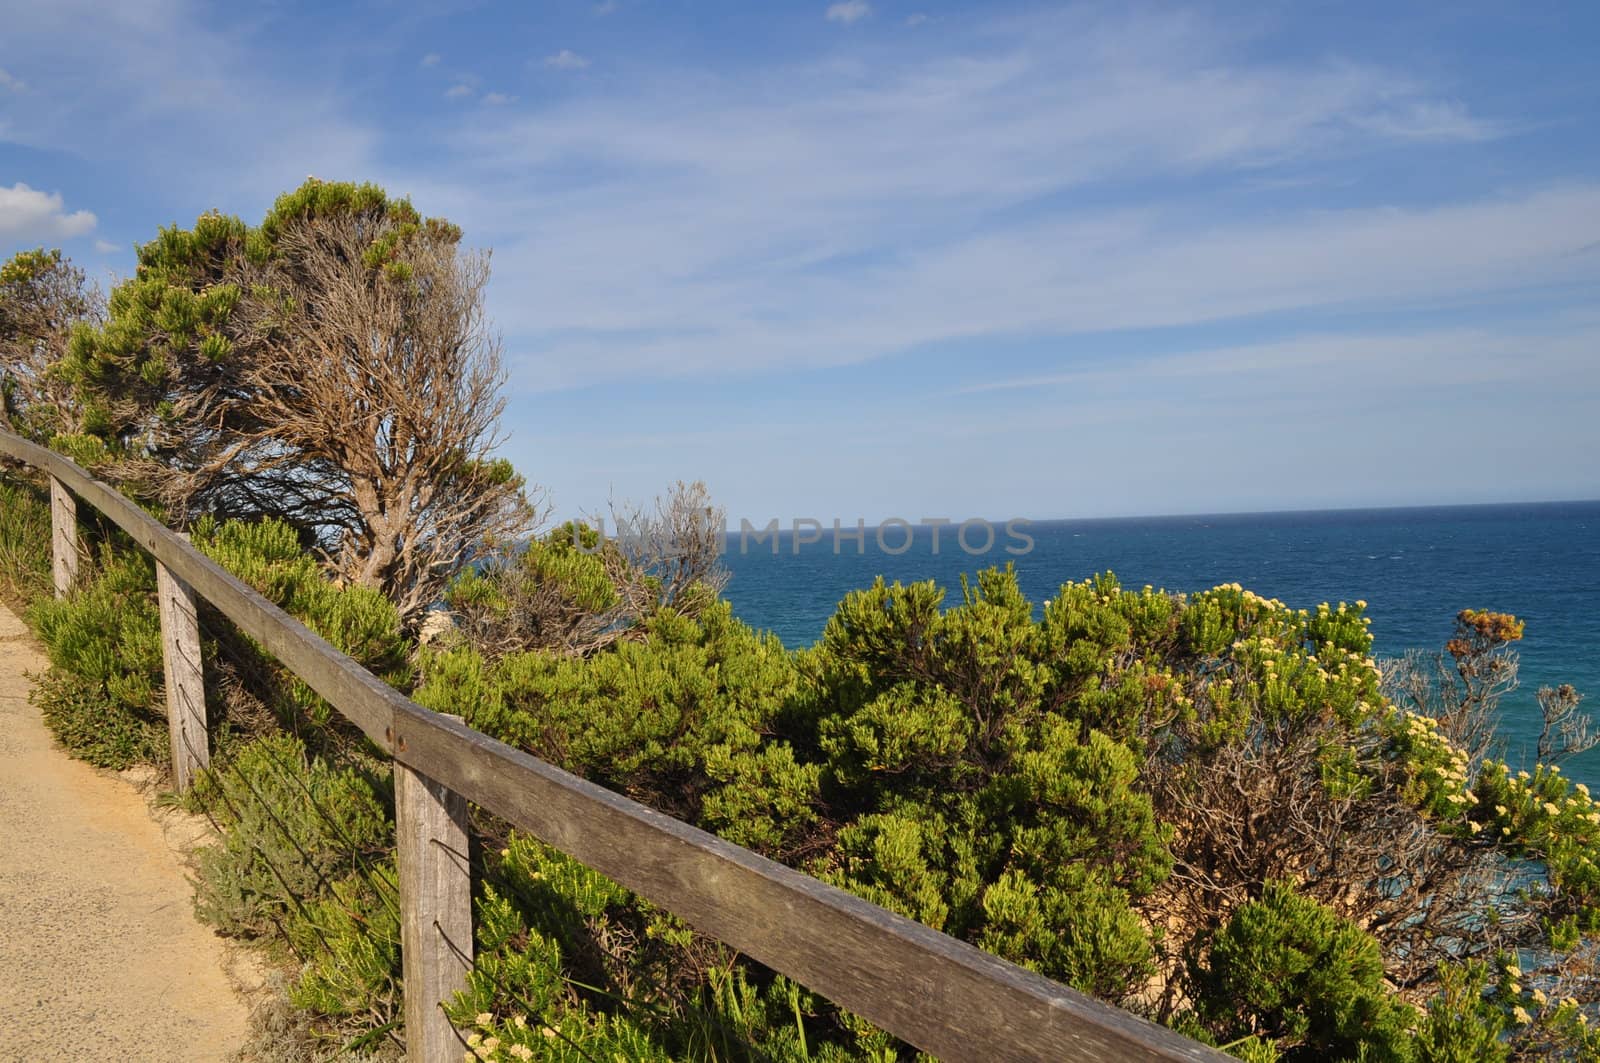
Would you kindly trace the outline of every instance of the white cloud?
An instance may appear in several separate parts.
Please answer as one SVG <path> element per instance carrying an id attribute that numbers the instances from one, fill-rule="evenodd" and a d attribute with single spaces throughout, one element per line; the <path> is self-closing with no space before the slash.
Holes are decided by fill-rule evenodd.
<path id="1" fill-rule="evenodd" d="M 0 185 L 0 242 L 60 241 L 82 236 L 92 232 L 98 221 L 92 212 L 82 210 L 66 213 L 61 194 L 40 192 L 20 182 L 9 188 Z"/>
<path id="2" fill-rule="evenodd" d="M 606 16 L 611 14 L 618 10 L 619 4 L 614 0 L 604 0 L 604 2 L 596 3 L 592 9 L 593 13 L 598 16 Z"/>
<path id="3" fill-rule="evenodd" d="M 587 68 L 591 63 L 588 59 L 567 49 L 563 49 L 558 52 L 547 57 L 544 61 L 545 66 L 557 69 L 574 70 Z"/>
<path id="4" fill-rule="evenodd" d="M 747 75 L 647 80 L 614 94 L 565 100 L 457 133 L 456 154 L 474 162 L 459 184 L 434 183 L 429 200 L 496 248 L 495 314 L 543 387 L 646 374 L 717 372 L 850 363 L 962 338 L 1152 327 L 1314 307 L 1386 307 L 1593 274 L 1600 256 L 1573 257 L 1572 250 L 1599 238 L 1600 185 L 1577 185 L 1407 209 L 1312 209 L 1336 165 L 1370 153 L 1414 150 L 1418 138 L 1372 116 L 1426 112 L 1431 95 L 1404 75 L 1336 60 L 1311 68 L 1241 60 L 1188 22 L 1086 17 L 981 29 L 961 56 L 929 56 L 916 44 L 866 69 L 826 63 Z M 1252 210 L 1223 214 L 1213 208 L 1215 188 L 1250 194 Z M 1485 123 L 1458 109 L 1457 137 L 1476 137 Z M 1259 186 L 1284 181 L 1280 202 Z"/>
<path id="5" fill-rule="evenodd" d="M 52 82 L 48 93 L 34 92 L 32 106 L 8 116 L 6 140 L 31 149 L 69 154 L 83 166 L 118 173 L 120 184 L 147 182 L 163 198 L 150 204 L 167 221 L 178 203 L 195 212 L 210 206 L 259 211 L 309 169 L 338 175 L 369 173 L 375 130 L 347 116 L 332 63 L 305 62 L 290 76 L 275 76 L 282 63 L 266 61 L 243 25 L 187 0 L 135 0 L 109 5 L 89 0 L 55 0 L 47 4 L 7 4 L 3 16 L 7 49 L 30 56 L 40 69 L 70 69 L 73 76 Z"/>
<path id="6" fill-rule="evenodd" d="M 489 92 L 483 96 L 481 102 L 486 105 L 493 106 L 499 106 L 508 104 L 514 101 L 517 97 L 498 92 Z"/>
<path id="7" fill-rule="evenodd" d="M 12 75 L 4 68 L 0 68 L 0 89 L 9 90 L 15 92 L 22 92 L 26 90 L 26 85 L 19 79 Z"/>
<path id="8" fill-rule="evenodd" d="M 1488 122 L 1472 116 L 1463 104 L 1453 101 L 1413 100 L 1396 109 L 1375 111 L 1358 119 L 1358 125 L 1382 135 L 1402 139 L 1445 141 L 1481 141 L 1495 138 L 1503 133 L 1500 123 Z"/>
<path id="9" fill-rule="evenodd" d="M 448 99 L 461 99 L 473 95 L 474 89 L 469 84 L 463 83 L 457 83 L 445 91 L 444 96 Z"/>
<path id="10" fill-rule="evenodd" d="M 924 13 L 918 12 L 910 15 L 905 18 L 904 23 L 907 27 L 914 27 L 923 24 L 928 20 L 928 16 Z"/>
<path id="11" fill-rule="evenodd" d="M 830 6 L 826 9 L 825 16 L 827 20 L 840 22 L 846 24 L 851 24 L 865 17 L 872 12 L 871 6 L 864 0 L 843 0 Z"/>
<path id="12" fill-rule="evenodd" d="M 421 59 L 419 65 L 424 68 L 435 67 L 441 62 L 441 56 L 436 53 L 427 53 Z"/>
<path id="13" fill-rule="evenodd" d="M 95 251 L 100 254 L 108 254 L 115 253 L 121 250 L 121 246 L 117 244 L 101 239 L 96 239 L 93 245 Z"/>

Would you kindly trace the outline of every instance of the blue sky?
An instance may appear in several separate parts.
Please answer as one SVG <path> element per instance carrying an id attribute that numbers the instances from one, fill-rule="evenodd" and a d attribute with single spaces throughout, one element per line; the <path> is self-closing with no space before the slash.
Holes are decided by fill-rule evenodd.
<path id="1" fill-rule="evenodd" d="M 677 479 L 703 478 L 734 519 L 1072 516 L 1600 497 L 1600 464 L 1600 5 L 1556 4 L 965 5 L 908 0 L 789 4 L 613 2 L 197 5 L 178 1 L 1 3 L 0 14 L 0 251 L 59 244 L 103 282 L 132 270 L 133 246 L 212 207 L 258 221 L 274 196 L 309 175 L 375 181 L 464 226 L 469 243 L 494 249 L 491 306 L 511 368 L 505 453 L 548 490 L 558 514 L 596 510 L 611 497 L 646 500 Z"/>

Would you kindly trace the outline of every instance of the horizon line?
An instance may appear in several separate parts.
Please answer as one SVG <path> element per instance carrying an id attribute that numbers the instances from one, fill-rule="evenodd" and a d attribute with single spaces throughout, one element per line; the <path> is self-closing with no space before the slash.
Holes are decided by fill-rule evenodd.
<path id="1" fill-rule="evenodd" d="M 1300 507 L 1283 509 L 1124 514 L 1098 516 L 1014 517 L 999 519 L 976 516 L 965 519 L 1002 527 L 1010 521 L 1021 521 L 1031 525 L 1066 523 L 1112 522 L 1134 520 L 1166 520 L 1234 518 L 1443 510 L 1526 508 L 1581 505 L 1600 505 L 1600 497 L 1523 501 L 1347 506 Z M 956 529 L 963 521 L 933 517 L 904 522 L 919 533 L 934 526 L 925 521 L 948 520 L 941 528 Z M 794 520 L 817 520 L 809 517 L 793 517 L 788 526 L 779 526 L 777 535 L 795 535 Z M 900 521 L 904 519 L 891 517 L 862 525 L 866 531 L 874 531 L 890 521 Z M 840 529 L 854 531 L 858 525 L 853 521 L 847 523 L 840 519 Z M 739 535 L 742 529 L 729 527 L 724 529 L 727 536 Z M 823 533 L 832 533 L 831 520 L 820 527 Z M 754 530 L 763 531 L 767 525 L 751 522 Z M 769 522 L 782 519 L 771 516 Z"/>

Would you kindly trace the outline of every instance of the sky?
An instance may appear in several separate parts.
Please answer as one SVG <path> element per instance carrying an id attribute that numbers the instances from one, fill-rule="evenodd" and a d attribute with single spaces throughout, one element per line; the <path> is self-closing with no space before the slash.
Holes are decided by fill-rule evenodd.
<path id="1" fill-rule="evenodd" d="M 0 257 L 37 245 L 61 246 L 107 288 L 133 270 L 136 245 L 211 208 L 258 222 L 276 196 L 306 178 L 370 180 L 463 227 L 470 245 L 493 250 L 490 304 L 509 367 L 503 453 L 544 489 L 557 516 L 652 499 L 677 480 L 703 479 L 732 521 L 1057 517 L 1600 498 L 1600 4 L 960 4 L 918 0 L 769 3 L 649 0 L 226 5 L 0 1 Z"/>

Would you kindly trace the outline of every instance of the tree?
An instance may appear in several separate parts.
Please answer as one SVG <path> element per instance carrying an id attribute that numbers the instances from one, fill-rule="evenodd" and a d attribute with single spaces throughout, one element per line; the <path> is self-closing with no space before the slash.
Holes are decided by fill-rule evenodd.
<path id="1" fill-rule="evenodd" d="M 409 627 L 439 598 L 450 577 L 488 545 L 525 534 L 533 521 L 523 482 L 507 461 L 496 459 L 505 369 L 484 312 L 488 256 L 460 250 L 460 229 L 439 219 L 424 219 L 407 200 L 390 198 L 377 186 L 310 181 L 280 199 L 256 229 L 217 214 L 202 215 L 192 231 L 170 229 L 141 249 L 137 277 L 113 292 L 110 321 L 74 342 L 65 366 L 69 377 L 110 411 L 102 440 L 119 458 L 119 474 L 165 505 L 176 522 L 200 515 L 285 518 L 303 532 L 339 579 L 378 589 L 394 602 Z"/>
<path id="2" fill-rule="evenodd" d="M 542 538 L 490 556 L 478 567 L 463 573 L 448 591 L 447 601 L 460 631 L 477 651 L 491 658 L 540 649 L 581 656 L 593 654 L 617 641 L 644 637 L 648 619 L 664 610 L 692 619 L 717 602 L 728 575 L 719 563 L 725 529 L 725 512 L 712 505 L 704 482 L 678 482 L 665 498 L 658 497 L 652 507 L 612 505 L 612 536 L 605 535 L 606 521 L 568 522 Z"/>
<path id="3" fill-rule="evenodd" d="M 37 249 L 18 253 L 0 267 L 0 415 L 9 429 L 40 442 L 82 431 L 86 414 L 75 399 L 70 385 L 53 368 L 64 358 L 72 331 L 82 325 L 96 325 L 104 315 L 104 302 L 99 290 L 87 284 L 85 274 L 58 250 Z"/>

